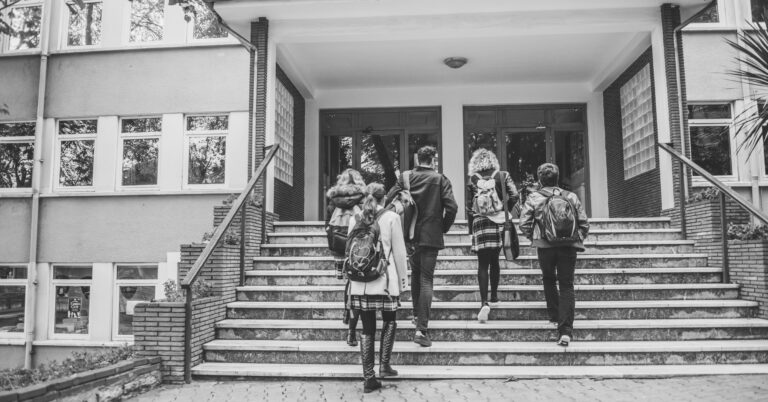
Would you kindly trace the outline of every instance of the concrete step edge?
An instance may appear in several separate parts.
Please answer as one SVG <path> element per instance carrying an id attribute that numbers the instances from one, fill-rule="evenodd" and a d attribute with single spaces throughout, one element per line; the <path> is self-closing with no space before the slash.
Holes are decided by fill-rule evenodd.
<path id="1" fill-rule="evenodd" d="M 575 275 L 593 275 L 597 274 L 601 275 L 618 274 L 686 274 L 709 273 L 721 273 L 723 269 L 714 267 L 691 267 L 669 268 L 662 267 L 658 268 L 614 268 L 594 269 L 588 268 L 580 269 L 576 269 Z M 250 270 L 245 272 L 246 277 L 271 277 L 278 276 L 299 277 L 306 276 L 335 277 L 335 271 L 329 270 Z M 541 275 L 541 270 L 529 268 L 527 269 L 500 269 L 500 275 Z M 473 269 L 459 270 L 447 270 L 435 270 L 435 276 L 472 275 L 476 275 L 478 271 Z"/>
<path id="2" fill-rule="evenodd" d="M 707 258 L 709 254 L 695 253 L 667 254 L 579 254 L 577 259 L 638 259 L 640 258 L 645 259 L 652 258 L 659 259 L 663 258 L 670 259 L 699 258 Z M 334 257 L 330 256 L 258 256 L 253 258 L 253 262 L 282 262 L 305 261 L 334 261 Z M 460 256 L 438 255 L 437 260 L 462 261 L 474 261 L 478 258 L 472 255 L 468 256 Z M 517 260 L 537 260 L 539 257 L 532 255 L 520 256 Z M 504 256 L 500 256 L 500 260 L 504 260 Z"/>
<path id="3" fill-rule="evenodd" d="M 586 291 L 595 290 L 643 290 L 710 289 L 739 289 L 739 284 L 703 283 L 695 283 L 691 284 L 634 284 L 602 285 L 574 285 L 576 291 L 582 290 Z M 294 286 L 288 285 L 252 285 L 248 286 L 235 287 L 237 291 L 295 291 L 299 292 L 316 291 L 343 291 L 345 286 L 325 285 L 298 285 Z M 477 291 L 477 285 L 434 285 L 434 291 Z M 498 291 L 538 291 L 542 289 L 542 285 L 500 285 Z"/>
<path id="4" fill-rule="evenodd" d="M 671 218 L 667 217 L 634 217 L 632 218 L 589 218 L 589 223 L 645 223 L 652 222 L 667 223 L 671 222 Z M 324 225 L 326 221 L 275 221 L 274 226 L 303 226 Z M 468 220 L 455 220 L 453 224 L 466 224 Z M 518 219 L 513 219 L 513 222 L 517 223 Z"/>
<path id="5" fill-rule="evenodd" d="M 621 246 L 636 246 L 640 247 L 661 246 L 678 246 L 695 245 L 695 241 L 689 240 L 628 240 L 624 241 L 588 241 L 583 244 L 587 247 L 604 246 L 618 247 Z M 295 243 L 275 244 L 270 243 L 261 245 L 262 248 L 270 249 L 293 248 L 328 248 L 327 243 Z M 468 247 L 472 244 L 466 241 L 462 243 L 446 243 L 444 247 Z M 522 241 L 520 246 L 528 246 L 531 242 Z"/>
<path id="6" fill-rule="evenodd" d="M 738 299 L 716 299 L 712 300 L 644 300 L 622 301 L 576 301 L 576 309 L 639 308 L 680 308 L 735 307 L 753 308 L 759 306 L 757 302 Z M 227 308 L 252 309 L 282 308 L 287 309 L 343 309 L 343 304 L 339 302 L 253 301 L 238 301 L 228 303 Z M 546 308 L 545 301 L 518 301 L 514 302 L 502 302 L 492 309 L 517 309 Z M 476 309 L 479 302 L 432 302 L 432 309 Z"/>
<path id="7" fill-rule="evenodd" d="M 591 229 L 589 234 L 631 234 L 668 233 L 681 233 L 681 229 L 667 228 L 619 228 L 615 229 Z M 327 232 L 321 231 L 315 232 L 268 232 L 266 236 L 271 237 L 325 237 Z M 464 235 L 468 235 L 467 231 L 450 231 L 445 234 L 451 236 Z"/>

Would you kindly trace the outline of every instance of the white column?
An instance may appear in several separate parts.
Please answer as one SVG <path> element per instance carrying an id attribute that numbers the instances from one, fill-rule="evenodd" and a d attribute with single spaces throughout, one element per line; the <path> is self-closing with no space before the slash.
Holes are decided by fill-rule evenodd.
<path id="1" fill-rule="evenodd" d="M 442 104 L 442 153 L 440 163 L 443 174 L 451 180 L 453 187 L 453 192 L 459 207 L 457 219 L 465 219 L 464 159 L 463 146 L 464 142 L 463 137 L 463 107 L 462 102 L 458 99 L 451 99 Z"/>
<path id="2" fill-rule="evenodd" d="M 319 108 L 316 100 L 305 99 L 305 136 L 304 169 L 305 178 L 304 185 L 304 214 L 305 220 L 322 220 L 324 217 L 319 213 L 318 202 L 320 196 L 319 191 L 319 185 L 321 178 L 321 168 L 319 168 L 321 149 L 319 126 Z"/>
<path id="3" fill-rule="evenodd" d="M 660 20 L 652 32 L 651 37 L 653 61 L 653 71 L 656 112 L 656 121 L 658 133 L 658 141 L 662 143 L 671 143 L 671 134 L 670 129 L 671 117 L 669 111 L 669 100 L 667 90 L 668 83 L 666 77 L 666 67 L 662 28 Z M 674 194 L 675 190 L 673 178 L 672 159 L 670 155 L 663 151 L 659 151 L 659 169 L 661 185 L 661 193 L 662 209 L 674 208 Z"/>
<path id="4" fill-rule="evenodd" d="M 608 189 L 607 176 L 607 167 L 605 145 L 605 125 L 603 101 L 603 96 L 602 92 L 594 92 L 587 102 L 587 141 L 588 145 L 589 181 L 591 217 L 598 218 L 605 218 L 609 217 Z"/>
<path id="5" fill-rule="evenodd" d="M 276 139 L 275 134 L 275 124 L 276 78 L 277 49 L 274 41 L 269 39 L 267 49 L 267 74 L 265 116 L 265 147 L 274 144 Z M 266 181 L 266 207 L 267 211 L 274 211 L 274 201 L 275 196 L 274 191 L 274 162 L 268 166 L 265 177 Z"/>

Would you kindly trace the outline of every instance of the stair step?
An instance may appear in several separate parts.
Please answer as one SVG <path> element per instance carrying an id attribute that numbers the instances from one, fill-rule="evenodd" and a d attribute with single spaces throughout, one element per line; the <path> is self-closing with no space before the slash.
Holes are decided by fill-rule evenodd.
<path id="1" fill-rule="evenodd" d="M 681 341 L 727 339 L 760 339 L 768 337 L 768 320 L 756 319 L 698 319 L 672 320 L 577 320 L 574 324 L 574 338 L 583 341 L 651 341 L 674 340 Z M 511 321 L 493 320 L 495 312 L 491 310 L 491 320 L 485 322 L 456 320 L 430 321 L 430 333 L 434 341 L 447 342 L 491 341 L 498 342 L 535 342 L 556 341 L 557 335 L 554 326 L 547 321 Z M 217 339 L 274 340 L 343 340 L 348 326 L 337 320 L 251 320 L 229 319 L 216 324 Z M 397 339 L 401 341 L 411 341 L 415 327 L 410 321 L 399 321 Z"/>
<path id="2" fill-rule="evenodd" d="M 586 249 L 585 254 L 683 254 L 692 253 L 695 242 L 686 240 L 639 240 L 637 241 L 587 241 L 585 245 Z M 268 256 L 328 256 L 332 255 L 326 243 L 305 244 L 300 242 L 292 244 L 265 244 L 261 246 Z M 461 243 L 446 243 L 446 248 L 439 253 L 446 256 L 475 256 L 470 249 L 470 241 Z M 537 251 L 530 246 L 530 241 L 521 241 L 521 254 L 535 256 Z"/>
<path id="3" fill-rule="evenodd" d="M 706 267 L 702 268 L 693 268 L 671 268 L 577 269 L 575 275 L 575 284 L 605 284 L 704 283 L 720 283 L 722 279 L 722 269 Z M 279 286 L 288 285 L 339 285 L 343 281 L 336 279 L 334 271 L 326 270 L 255 270 L 246 272 L 246 285 L 275 285 Z M 477 272 L 474 268 L 465 270 L 437 270 L 434 277 L 434 285 L 469 285 L 477 283 Z M 501 283 L 505 284 L 530 285 L 542 283 L 542 275 L 539 270 L 529 269 L 505 269 L 500 271 Z"/>
<path id="4" fill-rule="evenodd" d="M 560 347 L 553 342 L 435 342 L 432 347 L 425 348 L 411 342 L 395 342 L 392 357 L 392 365 L 527 365 L 555 366 L 566 365 L 602 365 L 715 364 L 762 364 L 768 362 L 768 340 L 706 340 L 708 341 L 574 342 L 567 348 Z M 354 364 L 360 361 L 360 348 L 350 347 L 341 341 L 215 340 L 204 345 L 205 360 L 209 362 L 263 363 Z"/>
<path id="5" fill-rule="evenodd" d="M 637 379 L 721 375 L 761 375 L 768 374 L 768 364 L 718 364 L 716 365 L 687 365 L 601 366 L 580 367 L 576 370 L 571 366 L 452 366 L 427 366 L 399 365 L 395 367 L 400 374 L 396 377 L 389 377 L 386 381 L 414 379 L 568 379 L 586 378 L 599 379 Z M 217 363 L 205 362 L 191 369 L 196 378 L 218 378 L 225 379 L 254 377 L 259 378 L 321 378 L 358 379 L 362 377 L 360 364 L 281 364 L 235 363 Z"/>
<path id="6" fill-rule="evenodd" d="M 737 299 L 725 300 L 661 300 L 639 301 L 587 301 L 577 300 L 575 316 L 577 320 L 623 319 L 680 319 L 703 318 L 743 318 L 756 317 L 758 303 Z M 342 301 L 324 302 L 284 302 L 269 301 L 265 302 L 233 302 L 228 304 L 228 319 L 283 319 L 342 320 L 343 306 Z M 503 320 L 544 320 L 548 318 L 545 304 L 542 300 L 528 302 L 502 302 L 493 309 L 493 318 Z M 477 318 L 478 302 L 433 302 L 431 312 L 432 320 L 473 320 Z M 398 319 L 409 319 L 413 314 L 411 302 L 403 302 L 398 312 Z"/>
<path id="7" fill-rule="evenodd" d="M 735 284 L 630 284 L 626 285 L 575 285 L 576 297 L 580 300 L 649 300 L 672 299 L 733 299 L 738 297 L 739 286 Z M 237 301 L 343 301 L 344 286 L 244 286 L 237 288 Z M 434 287 L 433 297 L 435 301 L 479 301 L 479 293 L 476 286 L 466 285 L 444 285 Z M 534 285 L 500 285 L 498 289 L 498 297 L 503 300 L 527 301 L 544 300 L 543 287 Z M 410 300 L 410 292 L 405 292 L 401 300 Z"/>
<path id="8" fill-rule="evenodd" d="M 634 267 L 638 268 L 667 267 L 698 267 L 707 266 L 707 254 L 686 254 L 579 254 L 576 261 L 576 268 L 625 268 Z M 334 270 L 334 259 L 330 256 L 260 256 L 254 258 L 254 268 L 258 270 L 295 270 L 299 269 L 310 270 L 327 269 Z M 438 255 L 436 269 L 476 269 L 478 259 L 474 256 L 452 256 Z M 538 257 L 531 255 L 524 255 L 513 261 L 507 261 L 500 256 L 500 266 L 507 269 L 518 268 L 539 268 Z"/>

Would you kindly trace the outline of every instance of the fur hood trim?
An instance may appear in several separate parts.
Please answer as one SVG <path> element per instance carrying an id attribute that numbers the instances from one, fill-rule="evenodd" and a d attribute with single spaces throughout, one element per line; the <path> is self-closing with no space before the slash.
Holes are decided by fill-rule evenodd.
<path id="1" fill-rule="evenodd" d="M 356 196 L 360 196 L 365 195 L 366 191 L 364 186 L 353 184 L 349 184 L 341 186 L 335 186 L 329 189 L 327 193 L 328 198 L 341 197 Z"/>

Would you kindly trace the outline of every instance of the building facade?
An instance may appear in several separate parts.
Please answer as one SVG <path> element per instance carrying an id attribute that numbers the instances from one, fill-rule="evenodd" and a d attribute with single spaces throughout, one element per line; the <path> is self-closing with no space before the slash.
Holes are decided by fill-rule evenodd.
<path id="1" fill-rule="evenodd" d="M 709 4 L 700 0 L 686 0 L 674 5 L 652 0 L 571 2 L 563 0 L 536 2 L 485 1 L 470 5 L 462 1 L 384 2 L 262 1 L 220 0 L 213 7 L 233 31 L 252 42 L 248 47 L 216 23 L 216 15 L 200 5 L 187 22 L 182 8 L 161 0 L 86 1 L 84 8 L 58 0 L 22 0 L 1 13 L 17 34 L 0 36 L 0 251 L 0 351 L 7 357 L 2 364 L 13 366 L 24 363 L 25 333 L 34 332 L 35 362 L 61 357 L 75 348 L 112 346 L 131 341 L 131 315 L 136 302 L 164 297 L 163 282 L 176 280 L 179 244 L 197 241 L 213 228 L 211 208 L 232 194 L 241 192 L 269 144 L 282 145 L 267 175 L 264 205 L 285 220 L 322 220 L 325 191 L 345 167 L 357 168 L 369 179 L 391 185 L 401 171 L 413 168 L 415 150 L 428 143 L 439 148 L 439 170 L 453 181 L 455 196 L 464 210 L 466 163 L 474 148 L 492 148 L 519 185 L 544 161 L 562 166 L 562 185 L 579 194 L 592 217 L 654 217 L 675 206 L 675 169 L 669 156 L 658 152 L 656 142 L 671 143 L 765 209 L 768 188 L 767 161 L 762 143 L 751 156 L 739 150 L 735 129 L 725 130 L 741 112 L 758 106 L 754 90 L 730 80 L 725 72 L 739 63 L 725 39 L 734 39 L 764 2 L 756 0 L 722 0 L 678 33 L 681 24 Z M 443 60 L 464 57 L 467 65 L 451 69 Z M 692 187 L 706 185 L 694 175 Z"/>

